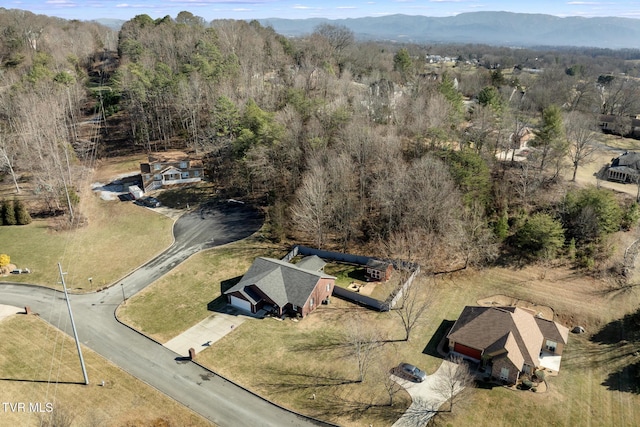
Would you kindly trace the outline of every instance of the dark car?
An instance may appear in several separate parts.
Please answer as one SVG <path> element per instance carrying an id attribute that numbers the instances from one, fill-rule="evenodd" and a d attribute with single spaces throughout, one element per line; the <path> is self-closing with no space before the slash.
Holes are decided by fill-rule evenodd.
<path id="1" fill-rule="evenodd" d="M 137 200 L 137 204 L 140 204 L 147 207 L 153 208 L 161 206 L 160 202 L 157 198 L 153 197 L 144 197 L 144 198 Z"/>
<path id="2" fill-rule="evenodd" d="M 413 365 L 406 363 L 402 363 L 400 366 L 401 373 L 405 376 L 416 382 L 421 382 L 425 380 L 427 376 L 425 372 Z"/>

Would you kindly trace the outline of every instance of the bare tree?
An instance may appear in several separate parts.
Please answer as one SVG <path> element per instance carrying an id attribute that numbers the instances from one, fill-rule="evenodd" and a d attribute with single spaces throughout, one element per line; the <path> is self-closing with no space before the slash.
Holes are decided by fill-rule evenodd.
<path id="1" fill-rule="evenodd" d="M 17 176 L 13 166 L 13 162 L 12 157 L 4 144 L 4 140 L 0 139 L 0 171 L 7 169 L 12 178 L 17 194 L 20 194 L 21 191 L 17 180 Z"/>
<path id="2" fill-rule="evenodd" d="M 578 167 L 590 162 L 593 154 L 597 149 L 596 143 L 597 141 L 597 135 L 595 131 L 596 125 L 592 117 L 575 111 L 566 115 L 565 120 L 565 130 L 567 139 L 569 143 L 568 151 L 573 167 L 572 181 L 575 181 Z"/>
<path id="3" fill-rule="evenodd" d="M 433 289 L 425 287 L 426 281 L 424 277 L 419 277 L 416 272 L 404 271 L 403 279 L 406 277 L 408 285 L 401 290 L 401 295 L 398 306 L 393 311 L 399 318 L 405 332 L 404 341 L 409 341 L 411 332 L 420 322 L 425 312 L 430 306 L 432 301 L 434 300 Z"/>
<path id="4" fill-rule="evenodd" d="M 351 348 L 350 354 L 356 359 L 358 368 L 358 382 L 364 381 L 367 372 L 374 360 L 374 352 L 382 345 L 379 333 L 373 324 L 364 319 L 361 315 L 355 314 L 346 324 L 346 328 L 344 334 L 345 343 Z"/>
<path id="5" fill-rule="evenodd" d="M 463 397 L 462 391 L 473 387 L 475 383 L 475 378 L 468 365 L 461 356 L 452 356 L 449 361 L 444 361 L 438 372 L 438 378 L 436 382 L 436 388 L 437 392 L 444 401 L 448 403 L 448 407 L 447 412 L 452 412 L 454 407 Z"/>
<path id="6" fill-rule="evenodd" d="M 395 397 L 403 388 L 401 384 L 395 380 L 395 377 L 391 375 L 397 367 L 397 352 L 384 351 L 386 352 L 381 352 L 380 356 L 376 358 L 375 365 L 374 364 L 376 374 L 375 379 L 376 382 L 382 384 L 388 397 L 388 406 L 393 406 Z"/>
<path id="7" fill-rule="evenodd" d="M 307 174 L 303 179 L 302 184 L 297 193 L 297 200 L 292 209 L 292 216 L 297 226 L 304 232 L 314 236 L 315 243 L 318 248 L 322 248 L 325 241 L 325 235 L 327 227 L 327 221 L 330 210 L 329 201 L 329 188 L 327 182 L 327 175 L 323 165 L 319 162 L 314 162 Z"/>

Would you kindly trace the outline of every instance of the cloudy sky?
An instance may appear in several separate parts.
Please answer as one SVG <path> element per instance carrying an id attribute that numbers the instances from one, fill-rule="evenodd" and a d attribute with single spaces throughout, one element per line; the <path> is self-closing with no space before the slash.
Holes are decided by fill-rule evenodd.
<path id="1" fill-rule="evenodd" d="M 506 11 L 526 13 L 541 13 L 562 16 L 575 16 L 592 17 L 613 16 L 633 18 L 640 18 L 640 0 L 628 1 L 506 0 L 397 0 L 377 1 L 355 0 L 319 0 L 307 1 L 285 0 L 107 0 L 2 0 L 2 6 L 9 9 L 22 9 L 37 13 L 69 19 L 90 20 L 100 18 L 108 18 L 129 19 L 136 15 L 147 14 L 153 18 L 169 15 L 174 17 L 181 11 L 185 10 L 209 20 L 221 18 L 244 19 L 256 19 L 276 17 L 285 18 L 301 18 L 324 17 L 331 19 L 352 18 L 366 16 L 377 16 L 400 13 L 410 15 L 441 16 L 450 16 L 465 12 L 482 11 Z"/>

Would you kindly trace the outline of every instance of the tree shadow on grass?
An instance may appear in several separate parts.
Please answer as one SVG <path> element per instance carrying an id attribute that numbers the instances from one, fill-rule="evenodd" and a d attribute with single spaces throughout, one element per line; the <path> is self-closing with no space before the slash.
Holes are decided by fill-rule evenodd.
<path id="1" fill-rule="evenodd" d="M 635 363 L 624 367 L 620 370 L 609 374 L 607 378 L 603 381 L 602 385 L 613 391 L 627 392 L 629 393 L 640 394 L 640 362 Z"/>
<path id="2" fill-rule="evenodd" d="M 305 372 L 293 370 L 276 369 L 271 370 L 278 382 L 265 383 L 261 385 L 267 387 L 274 392 L 287 392 L 293 390 L 297 390 L 314 389 L 326 387 L 332 387 L 357 383 L 358 381 L 342 377 L 337 373 L 330 370 L 321 372 L 312 370 Z"/>
<path id="3" fill-rule="evenodd" d="M 640 341 L 640 310 L 635 311 L 637 312 L 625 315 L 622 319 L 615 320 L 607 324 L 599 331 L 591 337 L 591 342 L 602 344 L 617 344 L 623 341 Z"/>
<path id="4" fill-rule="evenodd" d="M 372 419 L 377 420 L 376 424 L 385 425 L 392 425 L 406 411 L 406 406 L 399 404 L 392 406 L 373 402 L 370 394 L 346 397 L 339 395 L 339 393 L 323 394 L 318 399 L 308 399 L 302 403 L 304 412 L 319 418 L 333 420 L 340 419 L 346 419 L 359 425 L 370 425 L 364 424 L 363 419 Z"/>
<path id="5" fill-rule="evenodd" d="M 435 333 L 434 333 L 422 352 L 424 354 L 439 358 L 444 358 L 438 351 L 438 347 L 441 341 L 445 338 L 447 334 L 453 326 L 455 321 L 445 319 L 441 323 Z M 444 350 L 448 352 L 448 346 L 445 346 Z"/>

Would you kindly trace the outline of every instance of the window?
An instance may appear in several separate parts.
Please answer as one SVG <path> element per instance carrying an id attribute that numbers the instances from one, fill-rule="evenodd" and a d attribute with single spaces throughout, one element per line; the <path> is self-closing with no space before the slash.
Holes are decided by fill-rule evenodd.
<path id="1" fill-rule="evenodd" d="M 154 180 L 162 180 L 162 178 L 161 174 L 155 174 L 154 176 Z"/>
<path id="2" fill-rule="evenodd" d="M 186 168 L 188 167 L 188 163 L 186 161 L 182 161 L 181 163 L 180 161 L 180 166 L 178 167 L 182 168 Z"/>
<path id="3" fill-rule="evenodd" d="M 183 179 L 189 178 L 189 172 L 182 172 L 181 175 Z"/>
<path id="4" fill-rule="evenodd" d="M 500 378 L 502 380 L 508 380 L 509 376 L 509 369 L 504 367 L 502 369 L 501 367 Z"/>
<path id="5" fill-rule="evenodd" d="M 160 170 L 162 166 L 161 164 L 157 163 L 155 164 L 154 165 L 154 170 Z"/>
<path id="6" fill-rule="evenodd" d="M 546 340 L 546 344 L 545 345 L 546 349 L 550 351 L 551 352 L 555 353 L 557 345 L 557 342 L 555 342 L 551 340 Z"/>
<path id="7" fill-rule="evenodd" d="M 295 304 L 293 305 L 292 306 L 293 311 L 296 311 L 297 313 L 298 309 L 298 308 Z"/>
<path id="8" fill-rule="evenodd" d="M 331 284 L 329 283 L 327 283 L 326 287 L 326 291 L 329 292 L 331 288 Z"/>
<path id="9" fill-rule="evenodd" d="M 313 308 L 314 304 L 314 299 L 315 298 L 311 297 L 310 302 L 310 307 Z"/>
<path id="10" fill-rule="evenodd" d="M 199 177 L 200 175 L 200 171 L 197 170 L 193 172 L 194 177 Z"/>

